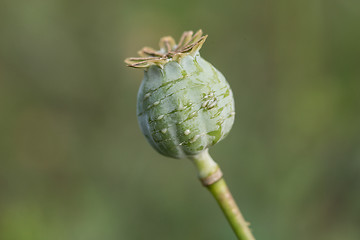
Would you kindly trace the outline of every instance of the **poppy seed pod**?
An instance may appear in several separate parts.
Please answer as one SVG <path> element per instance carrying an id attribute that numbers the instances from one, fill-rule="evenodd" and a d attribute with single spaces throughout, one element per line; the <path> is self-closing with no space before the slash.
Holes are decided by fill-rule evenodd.
<path id="1" fill-rule="evenodd" d="M 140 57 L 126 59 L 125 62 L 131 67 L 144 69 L 144 77 L 139 90 L 137 100 L 137 112 L 139 124 L 143 133 L 151 145 L 161 154 L 175 158 L 182 158 L 194 156 L 209 148 L 221 140 L 229 133 L 234 121 L 234 101 L 232 91 L 224 76 L 212 65 L 201 57 L 199 51 L 208 36 L 202 36 L 202 31 L 200 30 L 195 34 L 190 31 L 184 33 L 177 45 L 172 37 L 163 37 L 160 41 L 160 50 L 157 51 L 148 47 L 143 48 L 139 53 Z"/>

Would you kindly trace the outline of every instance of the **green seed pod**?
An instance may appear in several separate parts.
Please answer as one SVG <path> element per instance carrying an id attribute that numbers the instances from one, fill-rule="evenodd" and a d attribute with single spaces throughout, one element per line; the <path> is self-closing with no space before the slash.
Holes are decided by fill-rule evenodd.
<path id="1" fill-rule="evenodd" d="M 234 101 L 232 92 L 229 85 L 223 75 L 213 66 L 199 55 L 199 51 L 208 36 L 202 36 L 201 29 L 195 35 L 190 31 L 183 34 L 177 45 L 172 37 L 163 37 L 160 41 L 160 51 L 146 47 L 139 51 L 140 58 L 126 58 L 125 62 L 131 67 L 142 68 L 146 71 L 138 93 L 137 111 L 139 124 L 143 133 L 151 145 L 161 154 L 175 158 L 184 158 L 196 155 L 212 146 L 221 140 L 229 133 L 234 121 Z"/>

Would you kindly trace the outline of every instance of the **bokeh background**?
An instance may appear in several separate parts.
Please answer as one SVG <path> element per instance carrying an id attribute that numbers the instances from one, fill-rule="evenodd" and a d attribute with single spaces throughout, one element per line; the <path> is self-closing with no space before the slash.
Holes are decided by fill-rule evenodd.
<path id="1" fill-rule="evenodd" d="M 221 165 L 229 185 L 245 217 L 250 222 L 257 239 L 293 239 L 360 240 L 360 30 L 360 2 L 355 0 L 243 1 L 208 1 L 121 0 L 85 1 L 63 0 L 0 0 L 0 240 L 7 240 L 129 240 L 146 239 L 167 240 L 236 239 L 221 212 L 208 192 L 198 182 L 194 166 L 187 160 L 178 160 L 162 157 L 151 148 L 139 130 L 136 117 L 136 96 L 143 74 L 141 70 L 126 68 L 123 59 L 134 55 L 144 45 L 156 47 L 160 37 L 171 34 L 178 39 L 183 31 L 202 29 L 209 37 L 202 49 L 202 56 L 216 66 L 228 79 L 236 98 L 236 122 L 230 135 L 210 151 L 212 155 Z"/>

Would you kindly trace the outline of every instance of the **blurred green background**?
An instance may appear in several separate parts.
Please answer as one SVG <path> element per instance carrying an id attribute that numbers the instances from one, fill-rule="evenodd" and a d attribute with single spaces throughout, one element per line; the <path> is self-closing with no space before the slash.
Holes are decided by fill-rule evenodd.
<path id="1" fill-rule="evenodd" d="M 194 167 L 188 160 L 176 160 L 162 157 L 151 148 L 139 130 L 136 117 L 136 95 L 143 75 L 142 71 L 126 68 L 123 59 L 134 55 L 144 45 L 156 47 L 161 36 L 172 35 L 178 39 L 183 31 L 202 29 L 209 37 L 202 49 L 202 56 L 216 66 L 227 78 L 232 87 L 236 100 L 236 120 L 232 131 L 227 138 L 211 150 L 212 155 L 221 165 L 229 185 L 246 219 L 251 222 L 256 239 L 296 240 L 300 239 L 353 240 L 360 239 L 360 40 L 360 2 L 355 0 L 253 1 L 170 1 L 156 0 L 150 1 L 1 0 L 0 5 L 0 240 L 113 240 L 154 239 L 158 240 L 211 239 L 236 239 L 216 203 L 198 181 Z"/>

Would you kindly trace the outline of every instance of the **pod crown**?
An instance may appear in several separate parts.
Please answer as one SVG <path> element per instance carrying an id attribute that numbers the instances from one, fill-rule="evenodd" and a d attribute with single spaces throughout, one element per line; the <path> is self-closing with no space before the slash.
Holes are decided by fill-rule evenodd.
<path id="1" fill-rule="evenodd" d="M 190 55 L 195 55 L 199 51 L 206 39 L 207 35 L 203 36 L 202 30 L 198 30 L 194 35 L 192 31 L 187 31 L 183 33 L 177 45 L 173 37 L 169 36 L 161 37 L 159 45 L 161 50 L 154 50 L 153 48 L 147 47 L 142 48 L 138 53 L 141 57 L 133 57 L 125 59 L 125 63 L 129 65 L 126 66 L 137 68 L 147 68 L 153 65 L 157 65 L 161 67 L 170 60 L 174 61 L 178 61 L 185 56 Z"/>

